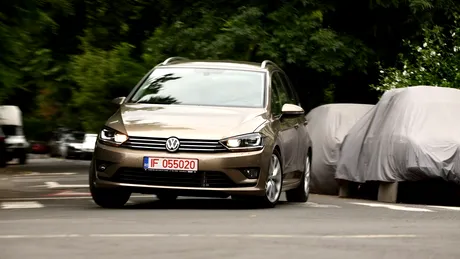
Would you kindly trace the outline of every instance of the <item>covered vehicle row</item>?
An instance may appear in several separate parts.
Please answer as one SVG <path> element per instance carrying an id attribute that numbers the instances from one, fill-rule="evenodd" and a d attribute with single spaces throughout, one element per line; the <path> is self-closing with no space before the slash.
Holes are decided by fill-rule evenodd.
<path id="1" fill-rule="evenodd" d="M 346 103 L 329 104 L 322 105 L 310 111 L 307 115 L 308 124 L 307 128 L 312 142 L 312 163 L 311 192 L 332 195 L 338 194 L 338 186 L 335 177 L 336 166 L 339 158 L 339 153 L 342 142 L 348 132 L 362 116 L 371 110 L 374 105 Z"/>
<path id="2" fill-rule="evenodd" d="M 349 132 L 342 146 L 341 155 L 337 165 L 336 178 L 361 183 L 369 181 L 391 182 L 410 181 L 416 181 L 439 178 L 460 184 L 460 118 L 458 114 L 460 110 L 460 90 L 448 88 L 425 86 L 418 86 L 391 90 L 385 93 L 372 111 L 364 116 Z"/>
<path id="3" fill-rule="evenodd" d="M 331 194 L 337 193 L 337 180 L 343 180 L 360 183 L 372 181 L 387 182 L 417 181 L 433 179 L 439 179 L 460 184 L 460 133 L 458 129 L 460 124 L 460 90 L 456 89 L 427 86 L 414 86 L 410 87 L 390 90 L 384 93 L 376 105 L 348 104 L 334 104 L 321 106 L 314 109 L 306 116 L 309 120 L 309 134 L 311 135 L 313 152 L 312 179 L 312 192 L 316 193 Z"/>

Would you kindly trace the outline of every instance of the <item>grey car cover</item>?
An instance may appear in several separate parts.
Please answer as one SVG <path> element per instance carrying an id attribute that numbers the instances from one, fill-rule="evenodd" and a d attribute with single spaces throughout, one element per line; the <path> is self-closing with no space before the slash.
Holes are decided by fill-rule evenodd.
<path id="1" fill-rule="evenodd" d="M 336 165 L 339 157 L 338 150 L 344 138 L 348 132 L 357 121 L 375 105 L 359 104 L 337 103 L 335 104 L 328 104 L 317 107 L 310 111 L 306 116 L 308 122 L 307 129 L 312 141 L 312 170 L 310 187 L 312 193 L 316 193 L 334 195 L 338 192 L 338 187 L 335 178 Z"/>
<path id="2" fill-rule="evenodd" d="M 368 181 L 396 182 L 401 181 L 415 181 L 428 179 L 439 178 L 460 184 L 460 90 L 448 88 L 425 86 L 415 86 L 406 88 L 395 89 L 385 92 L 374 108 L 355 124 L 346 137 L 341 147 L 341 155 L 337 165 L 336 178 L 361 183 Z"/>

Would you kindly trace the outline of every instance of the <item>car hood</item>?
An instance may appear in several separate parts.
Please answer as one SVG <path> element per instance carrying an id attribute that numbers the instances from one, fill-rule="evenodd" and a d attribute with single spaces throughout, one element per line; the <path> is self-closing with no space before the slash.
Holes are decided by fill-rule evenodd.
<path id="1" fill-rule="evenodd" d="M 161 137 L 166 137 L 175 136 L 179 138 L 194 139 L 220 139 L 241 134 L 250 133 L 267 120 L 267 115 L 265 110 L 261 108 L 239 108 L 217 107 L 195 106 L 169 105 L 133 104 L 127 104 L 121 106 L 119 110 L 108 120 L 106 126 L 110 127 L 130 136 Z"/>

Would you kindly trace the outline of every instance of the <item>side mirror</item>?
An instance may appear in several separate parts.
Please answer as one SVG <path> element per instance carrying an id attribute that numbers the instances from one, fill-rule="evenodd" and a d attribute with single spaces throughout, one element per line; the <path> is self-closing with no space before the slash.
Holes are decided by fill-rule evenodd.
<path id="1" fill-rule="evenodd" d="M 113 103 L 117 105 L 120 105 L 125 101 L 126 97 L 118 97 L 114 99 L 113 98 L 112 103 Z"/>
<path id="2" fill-rule="evenodd" d="M 305 112 L 303 108 L 297 105 L 291 104 L 284 104 L 282 108 L 282 114 L 285 115 L 289 115 L 300 116 L 305 114 Z"/>

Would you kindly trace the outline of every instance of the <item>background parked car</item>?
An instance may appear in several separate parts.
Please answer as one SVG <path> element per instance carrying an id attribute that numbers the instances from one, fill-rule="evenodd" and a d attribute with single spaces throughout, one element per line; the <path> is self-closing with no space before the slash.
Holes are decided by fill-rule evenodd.
<path id="1" fill-rule="evenodd" d="M 75 158 L 91 158 L 94 151 L 94 147 L 97 139 L 97 134 L 81 132 L 82 131 L 74 131 L 67 129 L 62 128 L 54 131 L 52 138 L 49 143 L 50 149 L 50 154 L 52 157 Z"/>
<path id="2" fill-rule="evenodd" d="M 30 152 L 33 154 L 47 154 L 50 152 L 50 148 L 46 142 L 42 141 L 31 141 L 30 143 L 31 149 L 30 147 Z"/>
<path id="3" fill-rule="evenodd" d="M 439 179 L 460 184 L 460 118 L 458 114 L 460 110 L 460 89 L 425 86 L 417 86 L 386 91 L 374 109 L 357 122 L 347 135 L 342 146 L 341 155 L 337 167 L 336 178 L 359 183 L 370 181 L 388 182 L 417 181 L 431 179 Z"/>
<path id="4" fill-rule="evenodd" d="M 97 134 L 90 133 L 86 133 L 84 139 L 82 146 L 83 157 L 89 159 L 90 157 L 91 159 L 94 152 L 95 147 L 97 139 Z"/>
<path id="5" fill-rule="evenodd" d="M 374 105 L 346 103 L 337 103 L 335 104 L 328 104 L 317 107 L 309 112 L 306 117 L 308 122 L 307 129 L 311 138 L 313 155 L 312 160 L 311 192 L 316 193 L 334 195 L 338 194 L 338 185 L 335 179 L 335 173 L 341 144 L 347 133 L 360 118 L 374 107 Z"/>
<path id="6" fill-rule="evenodd" d="M 65 128 L 59 128 L 53 132 L 50 140 L 48 144 L 50 148 L 50 156 L 53 157 L 58 157 L 62 156 L 62 152 L 63 148 L 62 147 L 68 137 L 70 130 Z"/>
<path id="7" fill-rule="evenodd" d="M 7 160 L 6 155 L 6 146 L 5 139 L 6 139 L 0 126 L 0 168 L 6 167 Z"/>
<path id="8" fill-rule="evenodd" d="M 27 152 L 29 148 L 29 144 L 26 139 L 24 135 L 23 130 L 22 113 L 19 107 L 10 105 L 0 106 L 0 125 L 5 136 L 6 150 L 6 160 L 10 161 L 13 159 L 18 158 L 20 164 L 25 164 L 27 160 Z"/>

